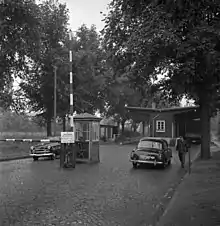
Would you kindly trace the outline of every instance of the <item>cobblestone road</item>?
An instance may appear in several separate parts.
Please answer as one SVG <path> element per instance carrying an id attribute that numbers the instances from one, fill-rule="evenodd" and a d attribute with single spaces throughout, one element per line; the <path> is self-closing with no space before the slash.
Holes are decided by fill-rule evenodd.
<path id="1" fill-rule="evenodd" d="M 172 186 L 180 180 L 180 176 L 184 174 L 184 170 L 180 168 L 176 154 L 175 152 L 172 166 L 164 170 L 151 168 L 132 169 L 132 165 L 128 161 L 128 154 L 132 150 L 133 146 L 118 146 L 111 145 L 107 146 L 101 146 L 101 163 L 95 165 L 77 164 L 76 169 L 72 170 L 59 169 L 59 160 L 53 161 L 44 161 L 33 162 L 31 159 L 0 163 L 0 226 L 11 226 L 9 225 L 22 226 L 76 225 L 101 226 L 138 226 L 149 225 L 153 222 L 156 213 L 161 206 L 164 198 L 172 188 Z M 194 148 L 192 155 L 197 152 Z"/>

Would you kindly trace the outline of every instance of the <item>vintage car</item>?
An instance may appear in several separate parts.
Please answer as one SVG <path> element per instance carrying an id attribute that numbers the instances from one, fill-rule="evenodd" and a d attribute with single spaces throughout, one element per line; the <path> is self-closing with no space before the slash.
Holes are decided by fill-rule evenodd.
<path id="1" fill-rule="evenodd" d="M 163 139 L 153 138 L 142 138 L 135 149 L 133 149 L 130 155 L 130 160 L 132 163 L 134 168 L 137 168 L 138 165 L 143 164 L 153 164 L 154 166 L 159 165 L 163 167 L 164 168 L 169 165 L 171 164 L 172 152 L 172 151 L 168 146 L 168 145 L 167 141 Z"/>
<path id="2" fill-rule="evenodd" d="M 34 161 L 36 161 L 41 157 L 48 157 L 52 160 L 56 159 L 56 157 L 60 155 L 61 147 L 61 146 L 60 142 L 43 142 L 34 146 L 31 146 L 30 151 L 30 156 L 32 156 Z"/>

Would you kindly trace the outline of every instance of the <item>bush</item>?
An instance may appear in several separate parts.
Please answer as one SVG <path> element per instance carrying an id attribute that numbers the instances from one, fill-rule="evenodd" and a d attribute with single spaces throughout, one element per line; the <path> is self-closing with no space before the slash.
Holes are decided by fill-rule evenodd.
<path id="1" fill-rule="evenodd" d="M 128 130 L 125 130 L 121 135 L 125 137 L 137 137 L 141 135 L 140 133 Z"/>
<path id="2" fill-rule="evenodd" d="M 140 133 L 127 130 L 126 130 L 116 138 L 115 142 L 119 143 L 120 142 L 127 141 L 131 140 L 131 138 L 139 137 L 141 135 Z"/>
<path id="3" fill-rule="evenodd" d="M 24 114 L 19 115 L 14 112 L 6 111 L 1 111 L 1 108 L 0 111 L 0 131 L 7 132 L 42 132 L 46 129 L 39 126 L 34 122 L 31 119 L 31 118 Z"/>
<path id="4" fill-rule="evenodd" d="M 105 136 L 102 136 L 101 138 L 100 136 L 100 140 L 104 141 L 105 143 L 107 140 Z"/>

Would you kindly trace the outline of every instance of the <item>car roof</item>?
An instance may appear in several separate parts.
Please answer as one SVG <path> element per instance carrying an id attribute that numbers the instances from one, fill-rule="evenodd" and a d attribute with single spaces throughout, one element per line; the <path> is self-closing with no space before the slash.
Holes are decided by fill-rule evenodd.
<path id="1" fill-rule="evenodd" d="M 154 137 L 150 138 L 146 137 L 145 138 L 141 138 L 140 141 L 149 141 L 162 142 L 166 142 L 166 143 L 168 142 L 164 139 L 160 138 L 152 138 Z"/>

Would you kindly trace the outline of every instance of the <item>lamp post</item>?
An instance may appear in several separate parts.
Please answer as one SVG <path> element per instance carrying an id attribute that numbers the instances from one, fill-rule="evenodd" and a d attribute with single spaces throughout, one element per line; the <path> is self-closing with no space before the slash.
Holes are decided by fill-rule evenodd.
<path id="1" fill-rule="evenodd" d="M 54 122 L 53 120 L 54 126 L 54 136 L 56 136 L 56 125 L 57 109 L 57 66 L 53 66 L 54 70 Z"/>

